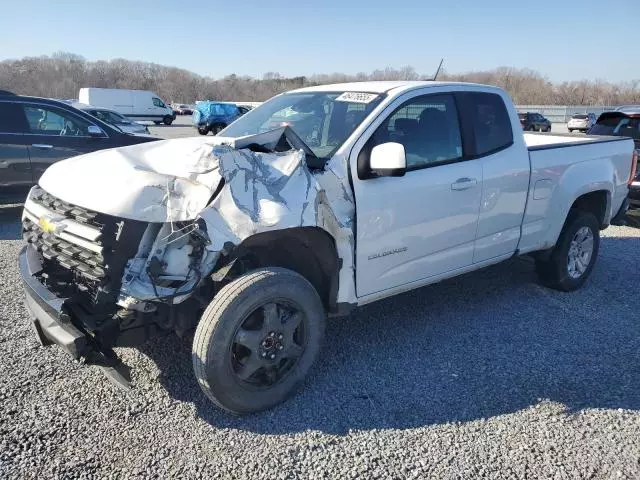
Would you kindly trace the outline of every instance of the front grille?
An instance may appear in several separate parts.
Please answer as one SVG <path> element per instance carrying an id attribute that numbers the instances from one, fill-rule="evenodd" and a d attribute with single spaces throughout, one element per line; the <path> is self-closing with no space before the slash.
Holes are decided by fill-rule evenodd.
<path id="1" fill-rule="evenodd" d="M 29 219 L 25 218 L 23 224 L 23 237 L 25 241 L 31 244 L 42 254 L 43 258 L 49 261 L 55 261 L 62 266 L 92 281 L 98 282 L 102 282 L 109 279 L 105 270 L 105 258 L 104 254 L 94 252 L 64 240 L 54 234 L 44 232 L 40 226 Z"/>
<path id="2" fill-rule="evenodd" d="M 77 294 L 90 303 L 95 304 L 114 302 L 117 297 L 124 269 L 128 260 L 135 255 L 142 235 L 147 224 L 143 222 L 128 220 L 95 212 L 63 201 L 36 187 L 27 200 L 23 222 L 23 238 L 41 254 L 43 261 L 42 280 L 51 288 L 66 297 Z M 63 224 L 63 228 L 49 232 L 44 231 L 39 221 L 43 216 L 55 218 L 55 225 Z"/>
<path id="3" fill-rule="evenodd" d="M 98 220 L 100 215 L 97 213 L 84 208 L 75 206 L 54 197 L 39 187 L 35 187 L 29 197 L 35 202 L 43 206 L 52 212 L 62 215 L 67 218 L 73 219 L 83 224 L 101 229 L 105 226 Z"/>

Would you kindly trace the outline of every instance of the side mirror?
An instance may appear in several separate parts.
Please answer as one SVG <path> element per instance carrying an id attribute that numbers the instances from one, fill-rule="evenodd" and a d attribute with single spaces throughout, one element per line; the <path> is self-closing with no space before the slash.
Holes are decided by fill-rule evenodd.
<path id="1" fill-rule="evenodd" d="M 406 158 L 404 146 L 402 144 L 394 142 L 388 142 L 376 146 L 371 150 L 370 159 L 370 168 L 373 174 L 377 176 L 403 176 L 406 172 Z"/>
<path id="2" fill-rule="evenodd" d="M 101 128 L 97 126 L 93 125 L 89 125 L 87 131 L 88 135 L 91 137 L 102 137 L 105 135 Z"/>

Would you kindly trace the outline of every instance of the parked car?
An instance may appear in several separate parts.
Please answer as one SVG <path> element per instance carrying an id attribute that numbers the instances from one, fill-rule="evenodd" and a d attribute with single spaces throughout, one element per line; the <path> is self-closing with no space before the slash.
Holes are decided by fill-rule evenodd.
<path id="1" fill-rule="evenodd" d="M 148 127 L 144 125 L 129 119 L 123 115 L 113 110 L 78 103 L 74 103 L 71 105 L 113 126 L 126 133 L 137 134 L 150 134 Z"/>
<path id="2" fill-rule="evenodd" d="M 168 126 L 175 120 L 176 116 L 172 109 L 168 107 L 164 101 L 155 93 L 150 91 L 117 89 L 93 88 L 81 88 L 79 92 L 79 102 L 97 107 L 107 108 L 116 111 L 129 118 L 138 121 L 152 121 L 158 126 L 161 122 Z"/>
<path id="3" fill-rule="evenodd" d="M 4 91 L 0 91 L 0 196 L 5 201 L 12 199 L 24 200 L 28 188 L 37 183 L 41 175 L 51 164 L 70 157 L 99 150 L 154 141 L 156 137 L 131 135 L 83 111 L 79 110 L 64 102 L 41 98 L 20 96 Z"/>
<path id="4" fill-rule="evenodd" d="M 630 137 L 635 142 L 636 151 L 640 151 L 640 107 L 633 108 L 629 107 L 623 111 L 619 110 L 611 112 L 606 112 L 600 115 L 595 124 L 588 132 L 589 135 L 600 135 Z M 636 210 L 640 208 L 640 169 L 638 169 L 629 187 L 629 199 L 631 208 Z"/>
<path id="5" fill-rule="evenodd" d="M 518 113 L 518 115 L 522 129 L 526 131 L 530 131 L 551 132 L 551 122 L 546 118 L 539 113 L 531 112 L 524 113 Z"/>
<path id="6" fill-rule="evenodd" d="M 226 102 L 217 102 L 205 101 L 196 104 L 192 117 L 192 123 L 197 129 L 199 134 L 206 135 L 211 131 L 215 135 L 249 110 L 245 107 L 239 107 L 235 104 Z"/>
<path id="7" fill-rule="evenodd" d="M 633 112 L 640 111 L 640 105 L 624 105 L 616 108 L 615 111 L 619 111 L 624 112 L 628 111 Z"/>
<path id="8" fill-rule="evenodd" d="M 175 112 L 179 115 L 192 115 L 193 113 L 193 109 L 189 106 L 185 104 L 178 104 L 174 109 Z"/>
<path id="9" fill-rule="evenodd" d="M 586 113 L 584 114 L 574 114 L 568 122 L 567 124 L 567 128 L 570 133 L 576 130 L 583 132 L 587 132 L 595 123 L 597 118 L 595 114 L 591 113 Z"/>
<path id="10" fill-rule="evenodd" d="M 634 143 L 628 138 L 545 136 L 522 133 L 511 98 L 500 88 L 462 83 L 398 81 L 321 85 L 278 95 L 232 123 L 215 138 L 178 138 L 157 144 L 107 150 L 61 162 L 47 170 L 25 204 L 23 216 L 24 246 L 19 255 L 19 266 L 35 333 L 43 344 L 56 343 L 76 358 L 98 359 L 111 368 L 102 370 L 124 384 L 126 371 L 111 348 L 136 345 L 155 333 L 195 329 L 191 358 L 198 385 L 216 405 L 237 415 L 271 408 L 292 394 L 321 352 L 326 315 L 342 315 L 360 306 L 525 254 L 533 255 L 541 283 L 558 290 L 573 291 L 585 284 L 595 264 L 600 245 L 600 231 L 623 216 L 634 155 Z M 268 128 L 287 111 L 287 125 Z"/>

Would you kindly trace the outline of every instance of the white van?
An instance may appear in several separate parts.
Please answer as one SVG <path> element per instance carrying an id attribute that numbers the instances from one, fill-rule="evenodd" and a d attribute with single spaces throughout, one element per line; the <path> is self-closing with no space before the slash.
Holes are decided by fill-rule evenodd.
<path id="1" fill-rule="evenodd" d="M 170 125 L 175 119 L 175 114 L 158 95 L 151 91 L 116 89 L 94 88 L 81 88 L 79 92 L 79 102 L 84 104 L 111 109 L 116 111 L 131 119 L 138 121 L 152 121 L 156 124 L 164 123 L 166 125 Z"/>

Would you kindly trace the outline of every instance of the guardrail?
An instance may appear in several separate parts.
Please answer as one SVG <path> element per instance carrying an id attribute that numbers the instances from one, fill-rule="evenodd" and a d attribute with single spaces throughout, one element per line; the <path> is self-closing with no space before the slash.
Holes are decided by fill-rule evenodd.
<path id="1" fill-rule="evenodd" d="M 566 123 L 570 119 L 572 115 L 577 114 L 593 113 L 597 116 L 606 111 L 615 110 L 619 106 L 569 106 L 547 105 L 516 105 L 517 111 L 521 113 L 528 112 L 532 112 L 541 114 L 553 123 Z"/>

